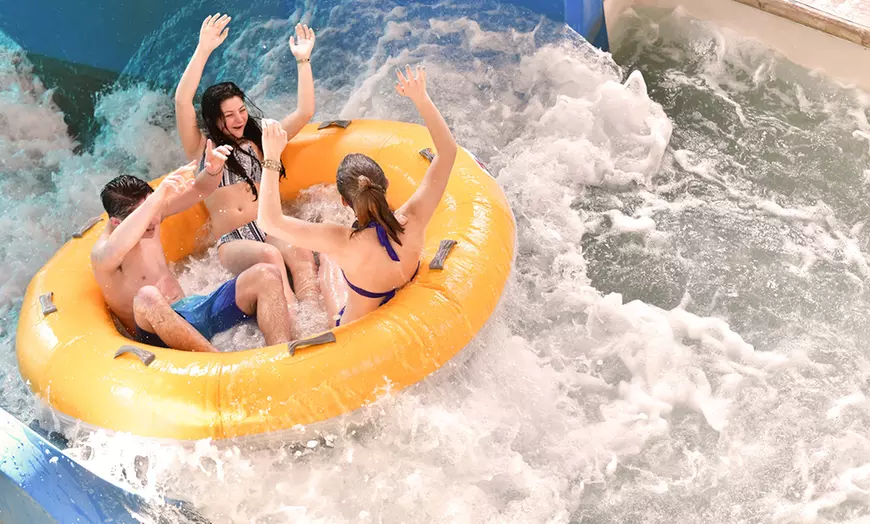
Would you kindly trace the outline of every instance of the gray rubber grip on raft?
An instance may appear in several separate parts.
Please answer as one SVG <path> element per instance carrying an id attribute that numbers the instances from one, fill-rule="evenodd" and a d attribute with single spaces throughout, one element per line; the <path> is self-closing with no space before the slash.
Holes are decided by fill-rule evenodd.
<path id="1" fill-rule="evenodd" d="M 425 158 L 431 163 L 433 160 L 435 155 L 434 154 L 431 148 L 427 148 L 422 150 L 421 151 L 420 149 L 419 154 Z"/>
<path id="2" fill-rule="evenodd" d="M 156 357 L 152 352 L 130 345 L 124 345 L 118 349 L 113 358 L 117 358 L 126 353 L 131 353 L 137 356 L 145 366 L 149 366 L 154 361 Z"/>
<path id="3" fill-rule="evenodd" d="M 84 234 L 98 223 L 102 221 L 102 217 L 94 217 L 89 219 L 86 223 L 72 234 L 72 237 L 77 239 L 82 238 Z"/>
<path id="4" fill-rule="evenodd" d="M 456 245 L 456 240 L 442 240 L 435 256 L 429 264 L 429 268 L 432 269 L 442 270 L 446 259 L 452 249 Z"/>
<path id="5" fill-rule="evenodd" d="M 323 122 L 319 125 L 318 130 L 321 130 L 326 128 L 335 126 L 340 128 L 345 129 L 351 124 L 352 120 L 332 120 Z"/>
<path id="6" fill-rule="evenodd" d="M 50 314 L 58 311 L 57 306 L 52 302 L 53 296 L 53 292 L 43 293 L 39 298 L 39 302 L 41 306 L 43 315 L 46 316 Z"/>
<path id="7" fill-rule="evenodd" d="M 336 342 L 336 336 L 331 332 L 327 332 L 320 335 L 306 339 L 298 340 L 289 343 L 288 348 L 290 355 L 293 356 L 297 348 Z"/>

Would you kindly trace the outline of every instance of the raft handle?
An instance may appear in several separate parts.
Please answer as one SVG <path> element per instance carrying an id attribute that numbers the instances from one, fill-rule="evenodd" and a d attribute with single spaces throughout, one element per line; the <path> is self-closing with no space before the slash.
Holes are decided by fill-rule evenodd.
<path id="1" fill-rule="evenodd" d="M 429 264 L 429 268 L 435 270 L 443 270 L 445 260 L 457 242 L 454 240 L 446 239 L 441 241 L 439 248 L 435 256 Z"/>
<path id="2" fill-rule="evenodd" d="M 82 238 L 84 234 L 98 223 L 104 219 L 98 216 L 90 219 L 81 227 L 72 234 L 72 237 L 76 239 Z"/>
<path id="3" fill-rule="evenodd" d="M 419 151 L 419 154 L 425 158 L 431 163 L 433 160 L 435 155 L 434 154 L 431 148 L 426 148 L 424 149 Z"/>
<path id="4" fill-rule="evenodd" d="M 132 353 L 140 359 L 145 366 L 149 366 L 155 359 L 155 354 L 149 351 L 130 345 L 124 345 L 118 349 L 113 358 L 117 358 L 126 353 Z"/>
<path id="5" fill-rule="evenodd" d="M 43 315 L 46 316 L 50 314 L 58 311 L 57 307 L 53 302 L 53 292 L 43 293 L 39 298 L 39 302 L 41 306 Z"/>
<path id="6" fill-rule="evenodd" d="M 332 120 L 328 121 L 324 121 L 318 126 L 318 130 L 320 130 L 335 126 L 340 128 L 345 129 L 351 124 L 352 120 Z"/>
<path id="7" fill-rule="evenodd" d="M 317 336 L 305 339 L 293 341 L 288 344 L 288 349 L 291 356 L 294 355 L 297 348 L 336 342 L 336 336 L 330 331 Z"/>

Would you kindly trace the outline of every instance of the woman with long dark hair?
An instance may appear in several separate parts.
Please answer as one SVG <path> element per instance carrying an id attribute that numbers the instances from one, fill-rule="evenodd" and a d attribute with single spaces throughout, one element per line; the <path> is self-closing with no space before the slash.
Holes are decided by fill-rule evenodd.
<path id="1" fill-rule="evenodd" d="M 398 71 L 397 91 L 414 102 L 430 133 L 437 152 L 418 188 L 410 198 L 394 212 L 387 202 L 385 194 L 389 183 L 382 168 L 371 158 L 359 153 L 347 155 L 338 167 L 336 181 L 343 203 L 354 211 L 357 221 L 351 228 L 335 224 L 309 222 L 283 215 L 278 185 L 279 171 L 274 168 L 287 142 L 287 132 L 276 123 L 267 123 L 263 131 L 263 144 L 266 161 L 259 205 L 258 223 L 267 233 L 297 245 L 320 253 L 327 311 L 336 318 L 336 325 L 353 321 L 390 300 L 398 289 L 413 279 L 417 272 L 424 243 L 424 232 L 444 193 L 457 153 L 457 145 L 447 124 L 427 93 L 425 70 L 418 65 L 415 76 L 408 66 L 405 75 Z M 330 263 L 338 264 L 345 283 L 339 281 L 340 291 L 329 289 L 328 279 Z M 336 298 L 346 294 L 346 301 L 336 302 Z"/>
<path id="2" fill-rule="evenodd" d="M 318 292 L 314 259 L 312 251 L 297 248 L 277 238 L 265 235 L 256 222 L 260 179 L 263 171 L 262 132 L 260 125 L 261 112 L 235 83 L 225 82 L 208 87 L 201 98 L 201 116 L 206 130 L 200 130 L 193 101 L 209 55 L 227 38 L 231 17 L 218 13 L 206 18 L 201 27 L 198 45 L 177 87 L 175 101 L 178 132 L 188 159 L 204 161 L 204 152 L 209 139 L 216 146 L 228 146 L 232 151 L 220 174 L 220 181 L 215 180 L 216 189 L 205 201 L 211 220 L 212 232 L 219 237 L 218 252 L 221 264 L 235 275 L 261 262 L 279 266 L 288 303 L 293 304 L 295 300 L 287 274 L 289 267 L 297 295 L 303 300 L 316 297 Z M 315 40 L 314 32 L 306 25 L 298 24 L 289 40 L 290 50 L 296 59 L 298 72 L 298 107 L 279 123 L 290 139 L 310 121 L 315 111 L 314 85 L 310 59 Z"/>

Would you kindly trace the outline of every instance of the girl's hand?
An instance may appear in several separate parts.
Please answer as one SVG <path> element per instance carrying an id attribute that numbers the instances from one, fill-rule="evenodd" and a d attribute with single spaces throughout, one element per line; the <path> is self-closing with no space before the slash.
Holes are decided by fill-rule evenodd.
<path id="1" fill-rule="evenodd" d="M 406 65 L 406 70 L 404 76 L 401 71 L 397 69 L 397 73 L 398 81 L 396 85 L 396 89 L 399 94 L 407 97 L 412 100 L 415 104 L 423 101 L 428 98 L 428 94 L 426 90 L 426 73 L 425 68 L 421 65 L 416 65 L 416 74 L 412 73 L 411 65 Z"/>
<path id="2" fill-rule="evenodd" d="M 210 53 L 220 45 L 227 37 L 229 30 L 227 27 L 232 18 L 225 14 L 221 16 L 220 13 L 206 17 L 201 27 L 199 41 L 199 46 Z"/>
<path id="3" fill-rule="evenodd" d="M 264 119 L 262 122 L 262 139 L 264 160 L 274 160 L 280 162 L 280 157 L 288 141 L 286 132 L 280 122 Z"/>
<path id="4" fill-rule="evenodd" d="M 292 35 L 289 40 L 289 46 L 292 53 L 298 60 L 304 60 L 309 59 L 315 43 L 315 35 L 313 30 L 306 25 L 301 24 L 297 24 L 295 39 Z"/>
<path id="5" fill-rule="evenodd" d="M 222 173 L 225 162 L 232 153 L 232 146 L 228 145 L 223 145 L 213 148 L 213 142 L 208 138 L 206 146 L 206 157 L 205 168 L 209 175 L 216 176 Z"/>

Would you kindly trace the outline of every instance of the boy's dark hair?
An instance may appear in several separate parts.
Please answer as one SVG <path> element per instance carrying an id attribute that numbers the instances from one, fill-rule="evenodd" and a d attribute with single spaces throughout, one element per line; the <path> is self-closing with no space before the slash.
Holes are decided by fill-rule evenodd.
<path id="1" fill-rule="evenodd" d="M 103 206 L 109 217 L 117 218 L 124 221 L 141 203 L 146 198 L 154 191 L 148 183 L 134 176 L 128 175 L 121 175 L 107 183 L 101 191 L 100 195 Z"/>

